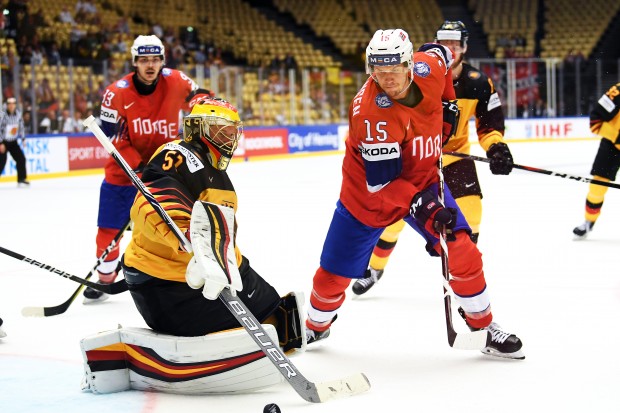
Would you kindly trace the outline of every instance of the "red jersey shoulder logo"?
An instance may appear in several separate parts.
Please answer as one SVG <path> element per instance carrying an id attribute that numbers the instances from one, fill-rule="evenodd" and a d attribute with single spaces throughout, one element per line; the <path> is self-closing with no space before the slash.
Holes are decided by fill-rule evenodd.
<path id="1" fill-rule="evenodd" d="M 427 63 L 422 61 L 423 62 L 416 62 L 414 65 L 414 74 L 420 77 L 424 78 L 429 76 L 431 72 L 431 68 L 430 67 Z"/>

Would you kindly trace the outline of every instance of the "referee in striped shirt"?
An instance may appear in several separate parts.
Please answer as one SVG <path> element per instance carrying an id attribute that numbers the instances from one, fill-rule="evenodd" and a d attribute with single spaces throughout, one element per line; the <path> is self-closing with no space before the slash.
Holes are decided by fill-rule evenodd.
<path id="1" fill-rule="evenodd" d="M 24 140 L 24 125 L 21 113 L 17 108 L 17 103 L 16 98 L 12 97 L 7 99 L 6 106 L 6 112 L 0 111 L 0 173 L 4 168 L 7 161 L 7 152 L 10 153 L 16 164 L 18 187 L 29 187 L 30 183 L 26 180 L 27 176 L 26 167 L 26 158 L 18 142 L 18 138 Z"/>

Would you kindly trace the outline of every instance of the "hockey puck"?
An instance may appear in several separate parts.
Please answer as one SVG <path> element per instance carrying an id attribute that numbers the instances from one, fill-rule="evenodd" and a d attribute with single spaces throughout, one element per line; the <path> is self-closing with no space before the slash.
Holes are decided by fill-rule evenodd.
<path id="1" fill-rule="evenodd" d="M 263 410 L 263 413 L 281 413 L 281 411 L 278 405 L 274 403 L 272 403 L 266 405 Z"/>

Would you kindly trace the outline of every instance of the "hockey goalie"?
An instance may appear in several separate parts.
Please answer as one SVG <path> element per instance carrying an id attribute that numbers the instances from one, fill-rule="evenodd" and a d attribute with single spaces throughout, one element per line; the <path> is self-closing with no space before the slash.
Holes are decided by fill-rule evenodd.
<path id="1" fill-rule="evenodd" d="M 261 340 L 273 340 L 284 352 L 303 351 L 306 345 L 301 294 L 291 293 L 283 297 L 251 267 L 248 259 L 241 253 L 235 241 L 237 197 L 226 171 L 241 134 L 241 122 L 236 109 L 226 101 L 209 97 L 198 101 L 184 121 L 183 140 L 170 142 L 159 148 L 143 171 L 142 180 L 154 198 L 191 242 L 193 253 L 188 253 L 142 194 L 138 193 L 130 212 L 134 224 L 131 240 L 122 259 L 123 271 L 134 302 L 149 328 L 124 328 L 100 333 L 80 340 L 85 369 L 82 389 L 96 393 L 107 393 L 131 389 L 187 394 L 248 392 L 277 384 L 283 379 L 280 373 L 218 297 L 224 287 L 238 297 L 261 323 L 268 335 Z"/>

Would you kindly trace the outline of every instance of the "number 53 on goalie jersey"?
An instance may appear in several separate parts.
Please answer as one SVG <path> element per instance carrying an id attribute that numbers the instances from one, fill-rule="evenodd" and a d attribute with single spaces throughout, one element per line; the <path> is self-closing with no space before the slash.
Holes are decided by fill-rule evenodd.
<path id="1" fill-rule="evenodd" d="M 190 144 L 180 141 L 174 141 L 164 145 L 157 150 L 143 172 L 142 179 L 149 190 L 183 232 L 189 229 L 192 208 L 196 200 L 205 201 L 237 209 L 237 195 L 227 173 L 213 168 L 203 157 L 203 153 Z M 177 239 L 142 194 L 138 193 L 131 209 L 131 218 L 134 224 L 132 239 L 126 250 L 124 260 L 125 264 L 158 278 L 175 281 L 185 282 L 185 271 L 191 255 L 183 252 Z M 242 263 L 240 250 L 235 246 L 237 262 Z"/>

